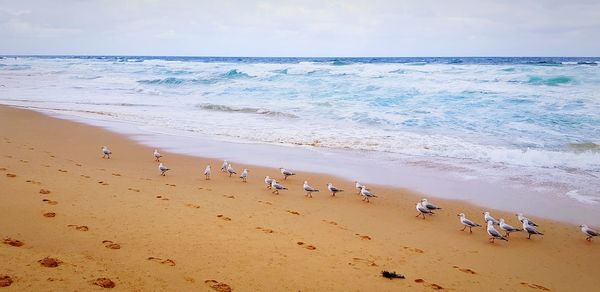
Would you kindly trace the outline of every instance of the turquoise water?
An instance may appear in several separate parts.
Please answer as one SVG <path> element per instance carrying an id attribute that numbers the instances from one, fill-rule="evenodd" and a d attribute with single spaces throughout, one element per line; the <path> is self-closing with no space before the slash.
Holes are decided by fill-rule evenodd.
<path id="1" fill-rule="evenodd" d="M 597 58 L 267 58 L 118 57 L 6 57 L 0 60 L 0 102 L 61 112 L 65 114 L 133 123 L 152 131 L 229 141 L 314 147 L 321 149 L 340 149 L 378 153 L 380 159 L 399 159 L 399 163 L 420 164 L 446 171 L 456 169 L 457 177 L 514 183 L 566 197 L 583 204 L 600 204 L 600 68 Z"/>

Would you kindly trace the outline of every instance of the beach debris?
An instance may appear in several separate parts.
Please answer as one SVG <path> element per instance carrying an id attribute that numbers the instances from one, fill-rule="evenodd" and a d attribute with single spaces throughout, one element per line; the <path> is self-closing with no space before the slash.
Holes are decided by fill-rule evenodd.
<path id="1" fill-rule="evenodd" d="M 11 277 L 7 275 L 0 275 L 0 287 L 7 287 L 11 285 L 12 285 L 13 281 Z"/>
<path id="2" fill-rule="evenodd" d="M 593 237 L 598 236 L 600 236 L 600 233 L 592 229 L 585 224 L 583 224 L 579 226 L 581 228 L 581 232 L 585 234 L 587 236 L 586 239 L 587 241 L 591 241 Z"/>
<path id="3" fill-rule="evenodd" d="M 422 216 L 423 219 L 425 219 L 425 215 L 432 215 L 434 214 L 432 210 L 429 209 L 423 205 L 423 201 L 422 200 L 416 204 L 416 209 L 419 213 L 414 217 L 417 217 Z"/>
<path id="4" fill-rule="evenodd" d="M 376 195 L 371 192 L 364 186 L 361 189 L 361 196 L 364 198 L 361 200 L 368 202 L 370 202 L 369 198 L 377 197 Z"/>
<path id="5" fill-rule="evenodd" d="M 281 173 L 284 175 L 284 180 L 286 180 L 288 176 L 291 176 L 296 175 L 295 173 L 291 171 L 284 168 L 279 168 Z"/>
<path id="6" fill-rule="evenodd" d="M 273 178 L 271 185 L 272 193 L 279 194 L 279 190 L 287 190 L 287 188 L 280 184 L 275 180 Z"/>
<path id="7" fill-rule="evenodd" d="M 153 155 L 155 159 L 156 162 L 160 162 L 160 159 L 162 156 L 158 151 L 157 149 L 154 149 L 154 151 Z"/>
<path id="8" fill-rule="evenodd" d="M 44 267 L 48 267 L 52 268 L 57 267 L 61 264 L 64 263 L 60 260 L 55 258 L 45 257 L 44 259 L 37 261 Z"/>
<path id="9" fill-rule="evenodd" d="M 170 170 L 168 167 L 167 167 L 161 162 L 158 167 L 159 171 L 161 172 L 161 176 L 166 176 L 166 174 L 165 173 Z"/>
<path id="10" fill-rule="evenodd" d="M 314 188 L 309 185 L 307 181 L 304 181 L 303 188 L 305 192 L 306 190 L 306 197 L 312 198 L 312 193 L 315 192 L 319 192 L 319 190 Z"/>
<path id="11" fill-rule="evenodd" d="M 499 223 L 500 228 L 506 232 L 505 236 L 508 237 L 511 232 L 515 232 L 522 231 L 522 229 L 517 228 L 505 223 L 505 220 L 502 218 L 500 218 Z"/>
<path id="12" fill-rule="evenodd" d="M 241 178 L 243 182 L 246 182 L 248 175 L 248 169 L 244 169 L 240 176 L 240 180 Z"/>
<path id="13" fill-rule="evenodd" d="M 336 187 L 331 183 L 328 183 L 327 186 L 328 189 L 331 194 L 331 196 L 335 196 L 337 192 L 342 192 L 345 190 L 341 189 L 340 189 Z"/>
<path id="14" fill-rule="evenodd" d="M 494 227 L 494 223 L 491 221 L 487 221 L 487 232 L 491 237 L 488 239 L 492 242 L 490 243 L 493 243 L 495 239 L 503 240 L 508 241 L 508 239 L 501 235 Z"/>
<path id="15" fill-rule="evenodd" d="M 110 154 L 111 156 L 112 152 L 107 146 L 102 146 L 101 150 L 103 155 L 103 158 L 107 158 L 110 159 Z"/>
<path id="16" fill-rule="evenodd" d="M 210 180 L 211 170 L 211 169 L 210 165 L 207 165 L 204 171 L 205 180 Z"/>
<path id="17" fill-rule="evenodd" d="M 544 234 L 538 231 L 535 226 L 531 225 L 528 219 L 524 219 L 523 224 L 523 228 L 528 234 L 528 239 L 531 239 L 531 235 L 544 235 Z"/>
<path id="18" fill-rule="evenodd" d="M 116 285 L 113 281 L 108 278 L 102 277 L 103 278 L 99 278 L 94 281 L 93 284 L 99 286 L 103 288 L 114 288 Z"/>
<path id="19" fill-rule="evenodd" d="M 460 217 L 460 223 L 464 225 L 463 229 L 460 230 L 463 231 L 468 227 L 469 228 L 469 232 L 472 233 L 472 228 L 475 227 L 480 227 L 482 226 L 466 218 L 464 213 L 460 213 L 456 215 Z"/>
<path id="20" fill-rule="evenodd" d="M 398 274 L 394 271 L 390 272 L 390 271 L 385 270 L 381 272 L 381 275 L 386 278 L 391 280 L 392 279 L 405 279 L 405 276 L 400 274 L 400 275 Z"/>
<path id="21" fill-rule="evenodd" d="M 484 213 L 484 218 L 485 222 L 492 222 L 492 224 L 497 225 L 499 225 L 499 221 L 494 218 L 494 217 L 489 214 L 491 213 L 487 211 L 482 213 L 483 215 Z"/>

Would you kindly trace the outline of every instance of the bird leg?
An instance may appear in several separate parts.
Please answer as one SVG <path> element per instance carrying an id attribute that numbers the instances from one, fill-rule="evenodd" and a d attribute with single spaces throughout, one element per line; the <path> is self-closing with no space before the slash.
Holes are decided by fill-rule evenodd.
<path id="1" fill-rule="evenodd" d="M 469 232 L 472 233 L 472 227 L 469 227 Z"/>
<path id="2" fill-rule="evenodd" d="M 461 231 L 465 231 L 465 230 L 467 226 L 466 225 L 462 228 L 464 229 L 461 229 Z"/>

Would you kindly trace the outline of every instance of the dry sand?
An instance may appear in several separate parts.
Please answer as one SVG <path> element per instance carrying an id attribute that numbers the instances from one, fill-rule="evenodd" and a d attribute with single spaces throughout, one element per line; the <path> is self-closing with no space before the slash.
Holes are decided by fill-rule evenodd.
<path id="1" fill-rule="evenodd" d="M 389 291 L 441 289 L 463 291 L 531 291 L 540 290 L 567 291 L 597 291 L 600 284 L 600 238 L 588 243 L 575 225 L 534 218 L 547 235 L 529 240 L 521 233 L 511 234 L 509 242 L 489 243 L 485 229 L 479 227 L 471 234 L 462 231 L 456 214 L 462 212 L 481 224 L 483 208 L 456 201 L 429 199 L 445 208 L 424 220 L 416 218 L 415 202 L 422 196 L 406 190 L 370 186 L 379 197 L 366 204 L 354 192 L 353 183 L 317 174 L 299 173 L 281 182 L 290 189 L 276 196 L 266 189 L 263 180 L 265 175 L 281 178 L 278 170 L 233 163 L 236 170 L 251 169 L 247 184 L 219 172 L 220 161 L 163 152 L 163 162 L 173 169 L 164 177 L 160 176 L 151 149 L 105 130 L 20 109 L 0 107 L 0 238 L 0 286 L 8 284 L 7 290 L 102 290 L 102 286 L 120 290 L 228 291 L 228 287 L 236 291 Z M 301 187 L 304 179 L 322 190 L 311 199 L 305 198 Z M 333 199 L 327 194 L 325 184 L 330 181 L 346 190 Z M 406 275 L 406 279 L 387 280 L 379 275 L 383 269 Z M 518 225 L 514 214 L 490 210 L 496 218 L 503 217 L 511 224 Z M 101 145 L 108 145 L 114 153 L 111 159 L 101 159 Z M 213 179 L 205 181 L 202 174 L 207 163 L 213 166 Z"/>

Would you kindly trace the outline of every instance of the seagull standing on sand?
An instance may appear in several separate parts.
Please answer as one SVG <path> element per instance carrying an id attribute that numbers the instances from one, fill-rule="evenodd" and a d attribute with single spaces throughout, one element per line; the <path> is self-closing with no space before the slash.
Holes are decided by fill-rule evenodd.
<path id="1" fill-rule="evenodd" d="M 327 187 L 331 194 L 331 196 L 335 196 L 337 192 L 343 192 L 343 190 L 335 187 L 332 183 L 328 183 L 327 186 Z"/>
<path id="2" fill-rule="evenodd" d="M 422 216 L 423 219 L 425 219 L 425 214 L 429 214 L 430 215 L 434 214 L 431 210 L 424 206 L 423 205 L 423 200 L 422 200 L 416 204 L 416 209 L 419 213 L 414 217 L 417 217 Z"/>
<path id="3" fill-rule="evenodd" d="M 508 239 L 501 235 L 494 227 L 494 223 L 490 220 L 491 221 L 487 221 L 487 232 L 491 237 L 488 239 L 492 242 L 490 243 L 493 243 L 495 239 L 503 240 L 508 241 Z"/>
<path id="4" fill-rule="evenodd" d="M 284 168 L 280 168 L 280 172 L 284 175 L 284 180 L 286 180 L 288 176 L 296 175 L 295 174 L 295 173 Z"/>
<path id="5" fill-rule="evenodd" d="M 544 235 L 544 234 L 538 231 L 535 227 L 536 226 L 531 225 L 531 222 L 528 221 L 528 219 L 524 219 L 523 224 L 523 228 L 528 234 L 528 239 L 531 239 L 531 235 Z"/>
<path id="6" fill-rule="evenodd" d="M 159 171 L 161 172 L 161 176 L 165 176 L 166 171 L 171 170 L 168 168 L 161 162 L 158 167 Z"/>
<path id="7" fill-rule="evenodd" d="M 438 206 L 431 203 L 425 198 L 424 197 L 421 201 L 421 205 L 430 210 L 439 210 L 443 208 L 438 207 Z"/>
<path id="8" fill-rule="evenodd" d="M 361 189 L 361 195 L 363 198 L 362 200 L 370 203 L 369 198 L 378 197 L 372 193 L 364 186 Z"/>
<path id="9" fill-rule="evenodd" d="M 495 218 L 490 215 L 490 212 L 487 211 L 483 213 L 484 215 L 484 220 L 487 222 L 491 222 L 495 225 L 498 225 L 499 223 L 499 221 L 495 219 Z"/>
<path id="10" fill-rule="evenodd" d="M 517 216 L 519 221 L 522 223 L 526 220 L 527 220 L 529 225 L 538 227 L 539 226 L 528 218 L 523 215 L 523 213 L 519 213 L 515 215 Z"/>
<path id="11" fill-rule="evenodd" d="M 303 188 L 306 192 L 307 192 L 305 196 L 311 198 L 312 198 L 312 193 L 315 192 L 319 192 L 319 190 L 314 188 L 309 185 L 307 181 L 304 181 Z"/>
<path id="12" fill-rule="evenodd" d="M 243 182 L 246 182 L 246 180 L 248 176 L 248 169 L 244 169 L 241 175 L 240 174 L 240 178 L 241 178 Z"/>
<path id="13" fill-rule="evenodd" d="M 107 146 L 102 146 L 102 148 L 103 158 L 107 158 L 110 159 L 110 156 L 112 153 Z"/>
<path id="14" fill-rule="evenodd" d="M 279 194 L 279 190 L 287 190 L 287 188 L 280 184 L 275 180 L 273 178 L 271 185 L 272 193 L 274 193 Z"/>
<path id="15" fill-rule="evenodd" d="M 267 189 L 271 189 L 272 182 L 275 180 L 273 179 L 268 176 L 266 176 L 264 180 L 265 184 L 267 185 Z"/>
<path id="16" fill-rule="evenodd" d="M 157 149 L 154 149 L 154 151 L 153 155 L 155 159 L 155 161 L 160 162 L 160 158 L 162 157 L 160 153 L 159 153 Z"/>
<path id="17" fill-rule="evenodd" d="M 600 236 L 600 233 L 590 228 L 585 224 L 578 226 L 581 228 L 581 232 L 585 234 L 587 236 L 586 240 L 589 241 L 593 240 L 592 239 L 592 237 L 599 236 Z"/>
<path id="18" fill-rule="evenodd" d="M 475 227 L 480 227 L 482 226 L 466 218 L 464 213 L 459 213 L 461 214 L 456 215 L 460 217 L 460 223 L 464 225 L 463 229 L 460 230 L 463 231 L 468 227 L 469 228 L 469 232 L 472 233 L 472 228 Z"/>
<path id="19" fill-rule="evenodd" d="M 226 169 L 229 174 L 229 178 L 230 177 L 234 174 L 237 174 L 231 164 L 228 164 Z"/>
<path id="20" fill-rule="evenodd" d="M 365 187 L 366 187 L 366 186 L 362 184 L 357 181 L 355 181 L 355 187 L 357 190 L 358 191 L 357 194 L 360 194 L 362 188 Z"/>
<path id="21" fill-rule="evenodd" d="M 499 224 L 500 228 L 506 232 L 506 237 L 509 237 L 509 235 L 511 232 L 515 232 L 522 231 L 522 229 L 517 228 L 505 223 L 505 220 L 501 218 L 499 221 Z"/>
<path id="22" fill-rule="evenodd" d="M 226 172 L 227 170 L 227 168 L 229 164 L 227 160 L 224 160 L 221 168 L 221 172 Z"/>
<path id="23" fill-rule="evenodd" d="M 205 178 L 206 180 L 210 180 L 211 170 L 211 169 L 210 165 L 207 165 L 204 171 Z"/>

